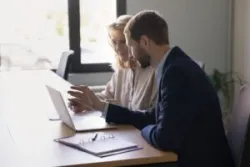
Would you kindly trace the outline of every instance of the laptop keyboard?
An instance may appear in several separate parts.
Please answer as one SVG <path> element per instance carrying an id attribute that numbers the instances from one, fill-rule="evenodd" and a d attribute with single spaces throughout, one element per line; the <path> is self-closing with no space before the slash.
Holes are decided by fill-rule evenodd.
<path id="1" fill-rule="evenodd" d="M 101 112 L 97 111 L 93 111 L 91 112 L 85 112 L 79 113 L 75 114 L 77 113 L 72 113 L 71 116 L 72 120 L 75 121 L 82 120 L 87 117 L 94 117 L 92 116 L 97 117 L 101 117 L 102 113 L 101 115 Z"/>

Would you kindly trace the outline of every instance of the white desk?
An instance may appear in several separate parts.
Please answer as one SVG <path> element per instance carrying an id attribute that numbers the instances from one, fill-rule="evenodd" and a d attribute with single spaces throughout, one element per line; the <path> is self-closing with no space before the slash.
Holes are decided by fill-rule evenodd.
<path id="1" fill-rule="evenodd" d="M 99 158 L 83 152 L 62 145 L 53 141 L 56 138 L 72 135 L 74 132 L 59 121 L 49 121 L 47 115 L 47 110 L 54 110 L 54 107 L 44 85 L 56 86 L 59 90 L 68 90 L 70 84 L 59 77 L 54 72 L 43 70 L 37 71 L 22 71 L 0 72 L 0 149 L 0 166 L 71 166 L 86 166 L 90 167 L 95 166 L 117 166 L 164 162 L 172 162 L 177 160 L 177 156 L 173 153 L 169 152 L 162 152 L 155 149 L 148 144 L 146 142 L 141 136 L 139 131 L 133 127 L 129 126 L 119 126 L 119 130 L 108 130 L 107 132 L 134 142 L 144 147 L 142 150 L 121 154 L 104 158 Z"/>

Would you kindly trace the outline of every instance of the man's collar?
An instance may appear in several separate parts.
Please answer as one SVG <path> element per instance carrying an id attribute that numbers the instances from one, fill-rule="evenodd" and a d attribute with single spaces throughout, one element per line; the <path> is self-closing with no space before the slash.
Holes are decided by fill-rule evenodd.
<path id="1" fill-rule="evenodd" d="M 167 51 L 159 63 L 156 68 L 159 69 L 161 69 L 164 64 L 164 62 L 165 62 L 173 47 L 169 47 L 168 51 Z"/>

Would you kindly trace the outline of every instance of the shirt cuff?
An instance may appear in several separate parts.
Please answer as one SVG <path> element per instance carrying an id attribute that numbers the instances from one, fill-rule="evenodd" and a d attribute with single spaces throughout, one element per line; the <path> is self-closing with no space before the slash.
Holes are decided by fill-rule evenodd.
<path id="1" fill-rule="evenodd" d="M 158 147 L 156 144 L 156 140 L 154 136 L 153 134 L 152 136 L 152 134 L 156 127 L 156 125 L 150 125 L 146 126 L 146 127 L 142 129 L 141 133 L 143 138 L 150 144 L 156 147 Z"/>
<path id="2" fill-rule="evenodd" d="M 102 116 L 100 116 L 106 119 L 107 113 L 108 111 L 109 103 L 106 103 L 104 109 L 102 113 Z"/>

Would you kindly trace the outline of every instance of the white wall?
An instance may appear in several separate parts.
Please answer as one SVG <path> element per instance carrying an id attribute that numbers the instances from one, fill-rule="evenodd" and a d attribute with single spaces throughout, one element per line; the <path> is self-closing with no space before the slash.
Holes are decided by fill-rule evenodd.
<path id="1" fill-rule="evenodd" d="M 193 58 L 204 62 L 206 66 L 206 70 L 209 74 L 214 68 L 224 71 L 230 70 L 231 66 L 231 57 L 229 35 L 231 35 L 230 8 L 230 4 L 231 0 L 127 0 L 127 14 L 134 14 L 145 9 L 151 9 L 159 11 L 164 17 L 169 25 L 170 36 L 171 44 L 180 46 L 187 54 Z M 91 79 L 89 76 L 83 75 L 72 76 L 71 79 L 73 83 L 89 82 L 89 83 L 94 85 L 103 83 L 104 84 L 108 78 L 107 74 L 103 75 L 99 74 L 97 78 L 93 74 Z"/>
<path id="2" fill-rule="evenodd" d="M 241 74 L 246 80 L 250 81 L 250 0 L 235 0 L 234 5 L 234 23 L 233 44 L 233 70 Z"/>
<path id="3" fill-rule="evenodd" d="M 172 45 L 177 45 L 181 47 L 188 55 L 194 58 L 204 62 L 206 65 L 206 70 L 209 74 L 213 68 L 217 68 L 224 71 L 229 69 L 230 63 L 230 57 L 228 41 L 228 37 L 230 29 L 230 0 L 127 0 L 127 12 L 130 14 L 134 14 L 144 9 L 149 9 L 158 10 L 163 16 L 169 25 L 170 41 Z"/>

